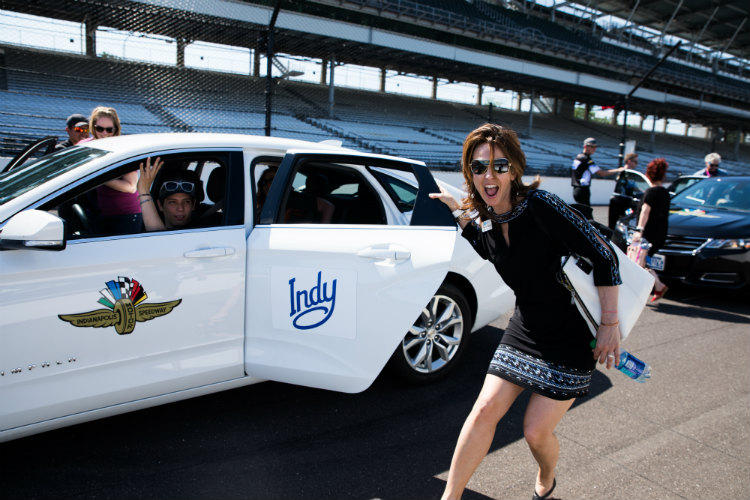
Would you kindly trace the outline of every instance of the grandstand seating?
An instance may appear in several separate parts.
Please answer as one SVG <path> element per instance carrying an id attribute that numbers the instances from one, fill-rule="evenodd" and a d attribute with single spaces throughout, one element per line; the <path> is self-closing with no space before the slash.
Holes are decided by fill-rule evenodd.
<path id="1" fill-rule="evenodd" d="M 64 119 L 73 112 L 87 114 L 98 104 L 117 108 L 125 133 L 183 131 L 235 132 L 262 135 L 265 127 L 265 83 L 262 79 L 197 70 L 58 54 L 14 48 L 5 48 L 7 89 L 0 90 L 0 136 L 4 155 L 11 154 L 33 139 L 49 135 L 64 137 Z M 468 131 L 488 120 L 488 108 L 429 99 L 336 87 L 333 116 L 328 108 L 329 90 L 325 85 L 278 80 L 273 97 L 272 135 L 315 141 L 338 139 L 347 147 L 423 160 L 431 167 L 456 169 L 460 160 L 462 143 Z M 595 135 L 601 144 L 595 158 L 605 168 L 617 167 L 621 127 L 564 118 L 550 114 L 535 113 L 530 134 L 528 113 L 493 108 L 492 120 L 517 131 L 527 157 L 528 173 L 567 175 L 572 158 L 580 151 L 582 138 Z M 671 176 L 692 173 L 703 165 L 703 156 L 711 150 L 711 141 L 657 133 L 652 144 L 650 131 L 628 129 L 629 138 L 636 139 L 642 167 L 652 158 L 662 155 L 669 160 Z M 735 160 L 734 145 L 720 143 L 717 150 L 725 159 L 721 166 L 733 173 L 749 173 L 750 147 L 742 145 Z"/>

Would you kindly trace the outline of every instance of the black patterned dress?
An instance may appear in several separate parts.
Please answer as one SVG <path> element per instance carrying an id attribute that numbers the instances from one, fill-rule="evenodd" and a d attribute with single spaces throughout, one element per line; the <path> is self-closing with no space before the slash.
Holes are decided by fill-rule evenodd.
<path id="1" fill-rule="evenodd" d="M 592 337 L 587 325 L 571 300 L 571 295 L 557 280 L 561 257 L 572 252 L 591 260 L 594 268 L 594 281 L 597 286 L 620 285 L 617 256 L 596 237 L 601 236 L 591 224 L 554 194 L 541 190 L 533 190 L 509 212 L 493 216 L 492 227 L 484 232 L 476 220 L 465 227 L 462 234 L 482 257 L 492 262 L 505 283 L 515 292 L 516 300 L 515 310 L 490 365 L 488 372 L 553 399 L 564 400 L 587 394 L 595 364 L 590 344 Z M 505 243 L 500 223 L 508 223 L 510 246 Z"/>

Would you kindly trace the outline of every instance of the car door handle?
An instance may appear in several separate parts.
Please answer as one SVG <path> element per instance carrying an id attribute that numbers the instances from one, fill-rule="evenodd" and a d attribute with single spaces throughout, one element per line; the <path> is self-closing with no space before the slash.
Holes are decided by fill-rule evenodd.
<path id="1" fill-rule="evenodd" d="M 411 257 L 411 252 L 405 248 L 393 246 L 388 246 L 386 247 L 370 247 L 360 250 L 357 254 L 359 257 L 376 260 L 381 260 L 402 261 L 407 260 Z"/>
<path id="2" fill-rule="evenodd" d="M 235 249 L 231 247 L 211 247 L 209 248 L 205 248 L 188 251 L 183 254 L 187 258 L 209 258 L 222 257 L 232 255 L 235 253 Z"/>

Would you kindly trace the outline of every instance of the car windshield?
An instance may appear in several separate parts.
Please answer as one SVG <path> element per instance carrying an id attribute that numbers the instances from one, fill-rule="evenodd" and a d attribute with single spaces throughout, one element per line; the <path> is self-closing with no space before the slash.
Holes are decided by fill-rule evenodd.
<path id="1" fill-rule="evenodd" d="M 746 178 L 717 177 L 705 179 L 692 185 L 680 192 L 672 199 L 671 203 L 674 208 L 722 209 L 750 213 L 750 179 Z"/>
<path id="2" fill-rule="evenodd" d="M 0 205 L 5 203 L 24 193 L 33 189 L 56 177 L 69 171 L 91 160 L 106 155 L 108 151 L 87 147 L 70 147 L 45 156 L 36 161 L 11 170 L 0 175 Z"/>

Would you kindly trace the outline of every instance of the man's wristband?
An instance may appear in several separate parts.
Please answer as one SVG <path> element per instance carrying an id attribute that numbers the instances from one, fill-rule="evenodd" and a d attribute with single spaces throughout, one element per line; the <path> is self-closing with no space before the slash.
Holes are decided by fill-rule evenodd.
<path id="1" fill-rule="evenodd" d="M 140 201 L 140 205 L 142 206 L 145 203 L 153 201 L 154 200 L 150 197 L 148 198 L 146 198 Z"/>

